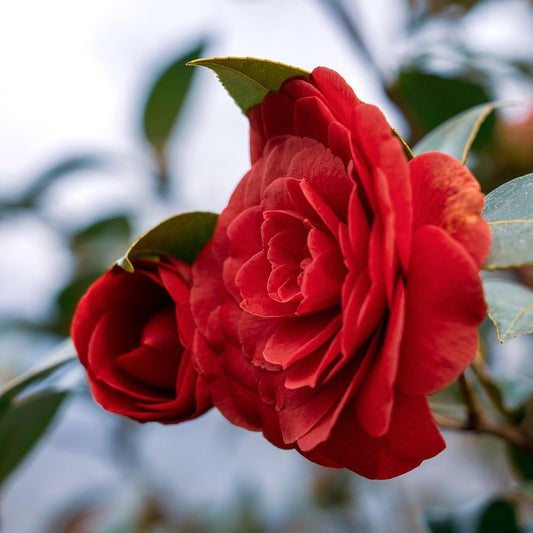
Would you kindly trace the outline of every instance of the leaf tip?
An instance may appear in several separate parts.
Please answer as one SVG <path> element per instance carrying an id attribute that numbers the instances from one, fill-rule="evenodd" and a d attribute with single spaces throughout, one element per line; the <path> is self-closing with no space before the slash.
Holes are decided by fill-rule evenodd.
<path id="1" fill-rule="evenodd" d="M 131 261 L 128 256 L 128 253 L 121 258 L 117 260 L 115 264 L 127 272 L 132 273 L 134 272 L 134 267 Z"/>

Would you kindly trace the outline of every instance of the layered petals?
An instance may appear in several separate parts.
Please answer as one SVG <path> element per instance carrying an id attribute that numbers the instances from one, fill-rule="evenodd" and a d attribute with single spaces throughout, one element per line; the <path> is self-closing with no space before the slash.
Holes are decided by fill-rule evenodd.
<path id="1" fill-rule="evenodd" d="M 133 274 L 115 266 L 94 283 L 79 303 L 73 321 L 71 334 L 81 362 L 86 368 L 88 381 L 95 400 L 106 409 L 142 422 L 157 421 L 164 423 L 175 423 L 198 416 L 211 407 L 209 392 L 204 378 L 200 376 L 194 367 L 191 350 L 195 327 L 189 304 L 190 282 L 190 266 L 178 260 L 167 258 L 160 261 L 136 260 Z"/>
<path id="2" fill-rule="evenodd" d="M 268 93 L 263 102 L 249 110 L 252 167 L 239 184 L 218 221 L 214 236 L 193 265 L 192 310 L 196 323 L 194 351 L 199 372 L 208 384 L 214 403 L 230 421 L 245 428 L 262 431 L 267 439 L 281 448 L 295 448 L 307 458 L 325 466 L 344 467 L 371 478 L 388 478 L 405 473 L 441 451 L 445 445 L 429 408 L 427 395 L 449 385 L 468 365 L 476 353 L 477 329 L 486 313 L 479 270 L 490 248 L 490 231 L 480 215 L 484 199 L 474 178 L 460 162 L 438 153 L 423 154 L 409 162 L 380 109 L 360 102 L 338 73 L 319 67 L 310 76 L 288 79 L 277 92 Z"/>

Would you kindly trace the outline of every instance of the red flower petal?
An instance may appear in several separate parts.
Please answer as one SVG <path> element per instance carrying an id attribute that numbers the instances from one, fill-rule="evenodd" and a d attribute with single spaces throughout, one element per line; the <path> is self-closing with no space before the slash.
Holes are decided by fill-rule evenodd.
<path id="1" fill-rule="evenodd" d="M 483 291 L 477 266 L 462 246 L 443 230 L 434 226 L 423 226 L 414 234 L 412 255 L 407 284 L 405 331 L 402 345 L 398 387 L 407 394 L 430 394 L 448 385 L 465 369 L 475 356 L 478 341 L 477 328 L 485 316 L 486 310 Z"/>
<path id="2" fill-rule="evenodd" d="M 480 219 L 484 198 L 480 190 L 479 184 L 466 167 L 456 160 L 445 154 L 434 152 L 420 155 L 409 162 L 413 188 L 414 228 L 427 224 L 435 225 L 444 229 L 465 246 L 476 262 L 480 268 L 490 251 L 491 241 L 490 231 L 486 223 Z"/>

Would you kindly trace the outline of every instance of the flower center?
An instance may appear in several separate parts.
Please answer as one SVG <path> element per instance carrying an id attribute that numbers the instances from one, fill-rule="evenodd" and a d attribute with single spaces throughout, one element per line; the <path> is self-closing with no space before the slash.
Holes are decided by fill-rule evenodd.
<path id="1" fill-rule="evenodd" d="M 323 310 L 339 304 L 341 287 L 346 274 L 346 270 L 338 243 L 326 228 L 295 212 L 268 210 L 263 213 L 264 221 L 261 228 L 263 251 L 270 266 L 270 272 L 267 282 L 267 291 L 270 298 L 280 303 L 297 303 L 296 314 L 307 314 Z"/>

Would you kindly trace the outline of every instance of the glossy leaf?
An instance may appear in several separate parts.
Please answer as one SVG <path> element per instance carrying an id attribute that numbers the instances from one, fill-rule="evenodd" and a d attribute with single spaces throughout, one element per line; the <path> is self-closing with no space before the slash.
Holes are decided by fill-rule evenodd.
<path id="1" fill-rule="evenodd" d="M 483 268 L 489 270 L 516 267 L 529 263 L 533 263 L 533 174 L 528 174 L 505 183 L 487 195 L 482 215 L 488 222 L 491 228 L 493 240 L 491 251 Z"/>
<path id="2" fill-rule="evenodd" d="M 74 360 L 78 359 L 73 345 L 71 339 L 67 339 L 58 346 L 56 350 L 47 361 L 10 381 L 0 388 L 0 417 L 7 410 L 15 398 L 29 387 L 32 386 L 46 378 L 59 369 Z"/>
<path id="3" fill-rule="evenodd" d="M 154 83 L 149 92 L 143 111 L 143 129 L 145 137 L 158 153 L 162 152 L 178 119 L 186 97 L 190 89 L 194 74 L 193 69 L 187 68 L 186 64 L 202 55 L 206 43 L 202 43 L 183 55 L 181 55 L 165 68 Z"/>
<path id="4" fill-rule="evenodd" d="M 0 416 L 0 484 L 15 469 L 31 450 L 46 430 L 67 394 L 65 391 L 47 391 L 29 397 L 18 402 Z"/>
<path id="5" fill-rule="evenodd" d="M 467 159 L 469 151 L 483 122 L 491 112 L 503 104 L 497 103 L 490 103 L 478 105 L 448 120 L 433 130 L 417 143 L 413 149 L 414 155 L 432 151 L 437 151 L 445 153 L 459 160 L 464 164 Z"/>
<path id="6" fill-rule="evenodd" d="M 512 281 L 488 278 L 483 281 L 485 296 L 489 310 L 489 316 L 496 326 L 498 340 L 503 343 L 508 341 L 520 335 L 533 332 L 533 291 L 524 286 Z"/>
<path id="7" fill-rule="evenodd" d="M 217 214 L 205 212 L 193 212 L 176 215 L 164 221 L 140 237 L 130 248 L 123 258 L 117 261 L 118 265 L 130 272 L 134 270 L 131 260 L 144 257 L 155 257 L 166 255 L 180 259 L 191 264 L 200 251 L 212 236 L 217 220 Z"/>
<path id="8" fill-rule="evenodd" d="M 299 68 L 272 61 L 246 57 L 218 57 L 214 58 L 200 59 L 194 61 L 190 61 L 189 65 L 206 67 L 214 71 L 222 84 L 245 114 L 253 105 L 261 103 L 266 95 L 272 91 L 277 91 L 285 80 L 294 76 L 306 76 L 310 73 Z"/>

